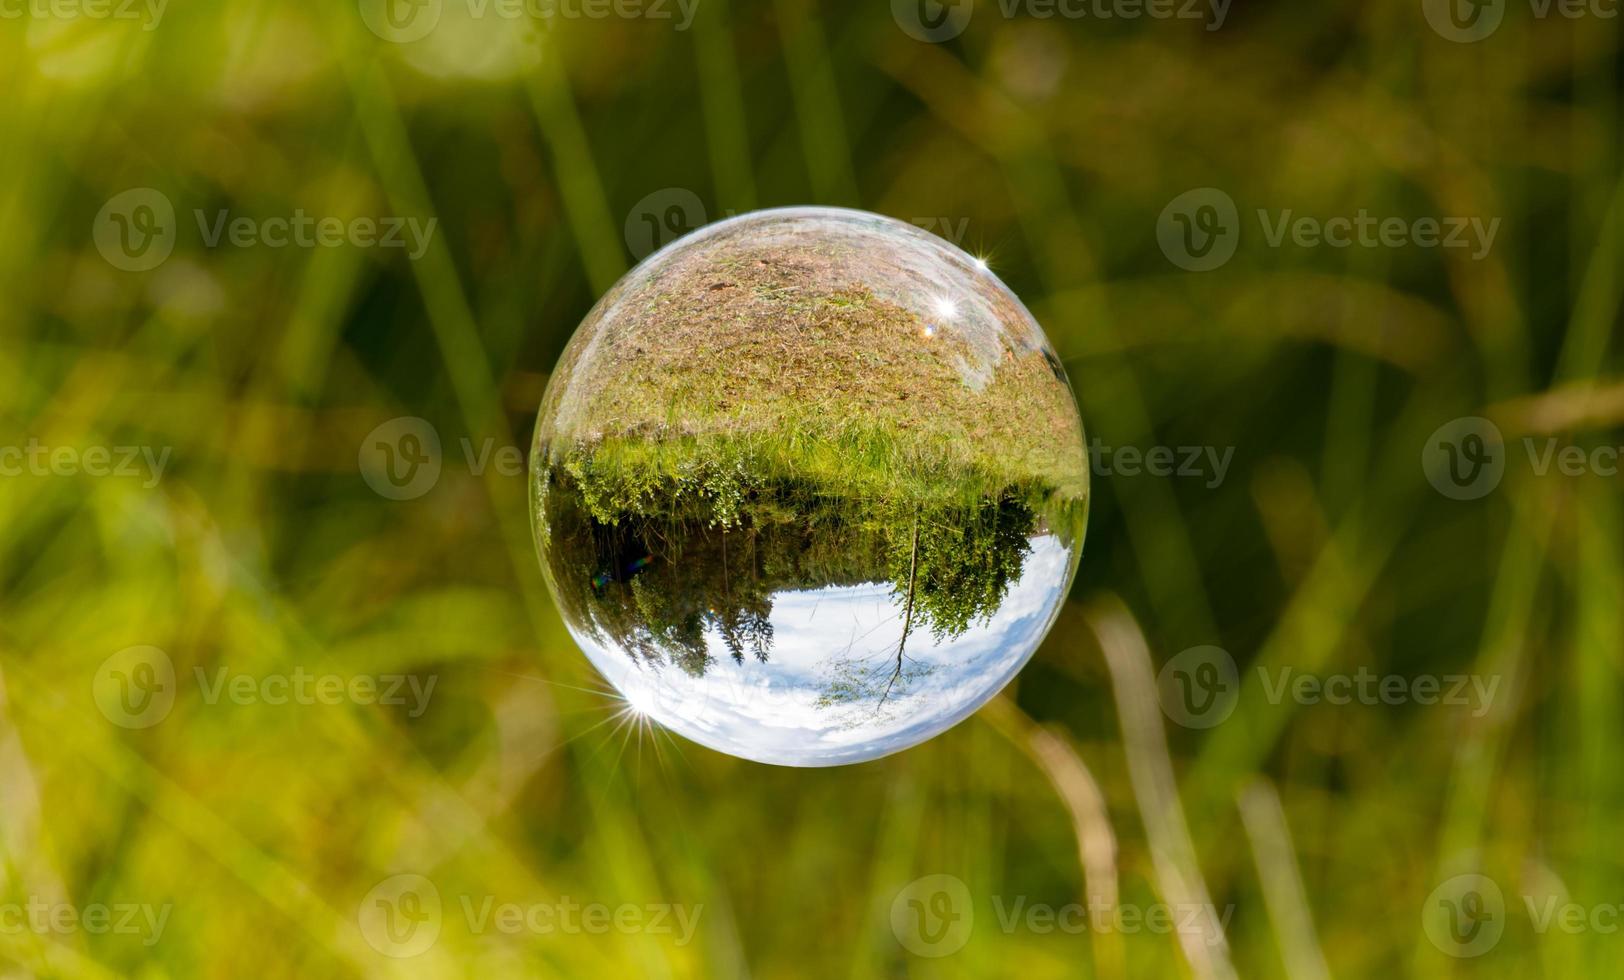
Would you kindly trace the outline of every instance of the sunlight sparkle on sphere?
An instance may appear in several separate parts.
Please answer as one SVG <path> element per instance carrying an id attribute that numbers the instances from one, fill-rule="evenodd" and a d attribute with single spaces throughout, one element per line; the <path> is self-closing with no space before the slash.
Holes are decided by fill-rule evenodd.
<path id="1" fill-rule="evenodd" d="M 531 459 L 532 515 L 543 570 L 566 625 L 589 659 L 637 713 L 710 748 L 767 764 L 827 766 L 870 760 L 917 744 L 949 728 L 995 695 L 1025 664 L 1053 623 L 1080 560 L 1089 491 L 1082 424 L 1061 364 L 1028 310 L 980 260 L 909 224 L 863 212 L 824 207 L 754 212 L 703 228 L 645 259 L 600 300 L 570 340 L 542 400 Z"/>

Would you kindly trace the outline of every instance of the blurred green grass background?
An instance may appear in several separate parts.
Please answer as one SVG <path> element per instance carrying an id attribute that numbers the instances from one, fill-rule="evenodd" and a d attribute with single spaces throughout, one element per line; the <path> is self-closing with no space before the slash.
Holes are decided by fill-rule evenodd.
<path id="1" fill-rule="evenodd" d="M 0 477 L 0 902 L 170 906 L 162 936 L 0 928 L 3 970 L 34 976 L 1142 976 L 1601 975 L 1621 960 L 1621 935 L 1536 927 L 1524 897 L 1624 904 L 1618 836 L 1623 567 L 1618 477 L 1536 475 L 1514 455 L 1502 486 L 1478 502 L 1434 493 L 1419 464 L 1429 433 L 1458 416 L 1488 416 L 1507 437 L 1617 446 L 1624 409 L 1616 346 L 1624 248 L 1617 20 L 1545 16 L 1513 2 L 1492 38 L 1456 44 L 1429 27 L 1419 0 L 1314 5 L 1237 0 L 1220 29 L 1182 20 L 1013 16 L 984 1 L 959 37 L 925 44 L 884 3 L 700 0 L 690 30 L 648 16 L 512 21 L 448 0 L 436 29 L 408 44 L 380 39 L 354 3 L 172 2 L 159 22 L 38 14 L 0 17 L 0 446 L 170 448 L 161 481 L 31 473 Z M 1235 447 L 1226 480 L 1098 476 L 1088 542 L 1071 604 L 1020 680 L 978 716 L 921 747 L 861 767 L 799 772 L 737 761 L 626 722 L 559 624 L 530 546 L 523 476 L 470 465 L 461 447 L 525 447 L 548 372 L 578 321 L 653 235 L 757 207 L 804 203 L 860 207 L 924 224 L 984 256 L 1037 314 L 1067 366 L 1090 434 L 1107 446 Z M 1311 215 L 1475 216 L 1502 221 L 1493 250 L 1268 247 L 1250 216 L 1257 208 Z M 1501 678 L 1493 708 L 1269 703 L 1254 667 L 1311 673 L 1472 674 Z M 196 211 L 256 220 L 294 215 L 436 217 L 427 250 L 206 244 Z M 243 674 L 416 675 L 438 684 L 419 717 L 400 706 L 207 703 L 192 677 Z M 1209 904 L 1230 913 L 1224 942 L 1183 942 L 1166 933 L 1000 927 L 1013 901 Z M 463 899 L 501 903 L 673 904 L 700 910 L 696 934 L 473 930 Z M 1177 194 L 1210 185 L 1236 200 L 1246 231 L 1222 270 L 1186 273 L 1157 249 L 1157 218 Z M 1209 730 L 1174 726 L 1156 706 L 1155 672 L 1182 649 L 1228 649 L 1244 683 L 1233 718 Z M 401 415 L 432 422 L 445 450 L 439 483 L 412 501 L 374 494 L 356 463 L 367 432 Z M 1504 890 L 1503 936 L 1484 955 L 1459 960 L 1427 939 L 1422 914 L 1443 882 L 1471 871 Z M 159 191 L 179 215 L 173 254 L 134 273 L 107 262 L 92 236 L 104 204 L 131 187 Z M 92 693 L 109 656 L 136 644 L 162 648 L 178 675 L 172 711 L 148 729 L 112 724 Z M 377 951 L 362 921 L 374 887 L 403 872 L 432 880 L 446 911 L 431 949 L 398 961 Z M 951 955 L 917 956 L 891 915 L 905 885 L 937 873 L 964 881 L 975 926 Z"/>

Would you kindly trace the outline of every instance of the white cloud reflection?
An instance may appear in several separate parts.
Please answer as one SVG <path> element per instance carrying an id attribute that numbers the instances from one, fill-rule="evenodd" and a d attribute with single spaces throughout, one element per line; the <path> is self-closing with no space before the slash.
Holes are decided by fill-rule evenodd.
<path id="1" fill-rule="evenodd" d="M 649 718 L 696 742 L 736 756 L 788 766 L 829 766 L 875 759 L 926 740 L 962 720 L 1004 687 L 1025 663 L 1048 630 L 1063 599 L 1073 556 L 1056 536 L 1035 537 L 1019 577 L 988 621 L 975 623 L 962 635 L 937 643 L 927 629 L 914 629 L 908 638 L 904 675 L 887 690 L 903 629 L 902 603 L 888 583 L 776 592 L 772 598 L 773 643 L 769 663 L 733 661 L 717 631 L 707 628 L 705 640 L 713 662 L 702 677 L 691 677 L 676 667 L 647 664 L 572 628 L 572 635 L 605 677 Z M 861 694 L 832 703 L 824 696 L 842 679 L 857 679 Z"/>

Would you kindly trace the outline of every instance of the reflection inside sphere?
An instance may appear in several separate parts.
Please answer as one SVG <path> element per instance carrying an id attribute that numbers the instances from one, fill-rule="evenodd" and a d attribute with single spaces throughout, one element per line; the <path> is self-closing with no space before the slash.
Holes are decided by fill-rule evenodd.
<path id="1" fill-rule="evenodd" d="M 1088 504 L 1081 423 L 1059 362 L 1021 303 L 981 263 L 941 240 L 892 219 L 836 209 L 794 209 L 753 214 L 708 227 L 649 258 L 603 298 L 571 340 L 543 400 L 532 458 L 533 515 L 544 571 L 571 635 L 635 711 L 695 741 L 740 757 L 787 765 L 833 765 L 875 758 L 927 739 L 972 713 L 1015 675 L 1050 628 L 1076 569 Z"/>
<path id="2" fill-rule="evenodd" d="M 549 576 L 572 636 L 634 709 L 696 741 L 732 754 L 778 764 L 827 765 L 873 758 L 920 741 L 954 724 L 1008 682 L 1034 649 L 1055 616 L 1075 560 L 1075 544 L 1016 499 L 930 512 L 837 500 L 790 500 L 777 495 L 730 528 L 700 520 L 628 519 L 610 526 L 591 518 L 569 474 L 556 473 L 544 494 Z"/>

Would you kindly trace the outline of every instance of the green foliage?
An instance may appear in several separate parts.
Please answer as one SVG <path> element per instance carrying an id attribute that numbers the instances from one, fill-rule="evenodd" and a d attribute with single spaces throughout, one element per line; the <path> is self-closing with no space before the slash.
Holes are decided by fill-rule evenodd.
<path id="1" fill-rule="evenodd" d="M 1522 893 L 1596 907 L 1624 896 L 1616 817 L 1623 809 L 1624 498 L 1616 478 L 1531 472 L 1520 439 L 1603 447 L 1620 442 L 1621 43 L 1616 23 L 1509 4 L 1493 37 L 1455 45 L 1427 24 L 1428 2 L 1234 4 L 1222 30 L 1155 18 L 1066 20 L 980 1 L 964 34 L 943 45 L 917 41 L 875 0 L 700 2 L 691 31 L 616 17 L 532 26 L 445 1 L 441 28 L 403 45 L 369 33 L 354 3 L 170 3 L 158 29 L 10 3 L 0 34 L 0 448 L 136 446 L 173 450 L 164 478 L 0 475 L 0 900 L 171 904 L 164 937 L 0 930 L 0 975 L 359 977 L 1200 976 L 1176 934 L 999 927 L 1014 901 L 1065 903 L 1112 885 L 1130 909 L 1173 900 L 1147 826 L 1187 826 L 1190 862 L 1231 918 L 1226 947 L 1239 977 L 1289 976 L 1283 951 L 1318 948 L 1334 976 L 1611 976 L 1620 960 L 1618 933 L 1533 929 Z M 555 612 L 533 550 L 522 479 L 467 465 L 459 443 L 528 446 L 543 382 L 578 322 L 633 261 L 626 225 L 666 214 L 662 188 L 686 188 L 704 205 L 685 225 L 773 204 L 836 203 L 919 220 L 985 254 L 1054 340 L 1091 430 L 1108 446 L 1235 447 L 1228 480 L 1099 475 L 1074 601 L 1006 697 L 946 735 L 883 762 L 813 773 L 758 766 L 625 726 Z M 1187 730 L 1115 684 L 1092 599 L 1118 596 L 1145 631 L 1147 676 L 1193 645 L 1220 644 L 1237 659 L 1244 692 L 1235 715 L 1214 729 Z M 999 474 L 935 473 L 867 432 L 780 450 L 863 499 L 999 500 Z M 1504 220 L 1495 249 L 1271 247 L 1254 217 L 1473 215 Z M 259 677 L 309 670 L 438 678 L 430 707 L 208 703 L 195 678 L 224 666 Z M 1494 708 L 1269 702 L 1256 670 L 1503 678 Z M 398 216 L 440 220 L 428 251 L 208 245 L 198 232 L 223 207 L 235 218 Z M 462 906 L 558 900 L 703 905 L 696 934 L 472 931 Z M 1501 488 L 1477 502 L 1436 495 L 1418 465 L 1427 435 L 1452 418 L 1492 416 L 1514 451 Z M 1470 869 L 1495 877 L 1508 906 L 1498 947 L 1472 960 L 1451 959 L 1425 939 L 1419 914 L 1442 880 Z M 402 871 L 435 881 L 446 915 L 433 949 L 398 963 L 370 948 L 356 922 L 370 888 Z M 430 420 L 442 438 L 440 480 L 417 500 L 380 498 L 357 473 L 357 450 L 374 426 L 404 415 Z M 1157 247 L 1157 218 L 1176 194 L 1221 187 L 1243 220 L 1238 251 L 1220 270 L 1186 273 Z M 91 696 L 106 658 L 137 643 L 163 648 L 177 672 L 174 711 L 148 730 L 112 725 Z M 932 960 L 901 946 L 888 913 L 907 882 L 939 873 L 964 881 L 975 917 L 964 949 Z M 114 268 L 96 247 L 96 215 L 117 193 L 160 189 L 176 207 L 174 253 L 148 272 Z M 657 532 L 678 452 L 662 445 L 653 461 L 596 455 L 597 514 L 638 513 Z M 876 542 L 817 513 L 807 547 L 758 553 L 763 579 L 833 574 Z M 1160 722 L 1176 807 L 1151 808 L 1121 732 L 1133 717 Z M 1277 790 L 1284 831 L 1252 843 L 1237 798 L 1261 784 Z M 746 497 L 729 534 L 792 525 L 791 502 Z M 690 521 L 708 528 L 721 487 L 694 473 Z M 597 610 L 628 632 L 643 615 L 631 599 Z M 678 652 L 693 629 L 670 607 L 656 610 Z M 885 676 L 848 678 L 869 712 Z"/>
<path id="2" fill-rule="evenodd" d="M 702 674 L 710 662 L 703 639 L 706 629 L 716 630 L 735 661 L 770 659 L 773 632 L 770 620 L 773 592 L 889 581 L 916 628 L 928 625 L 939 640 L 963 634 L 975 620 L 988 620 L 1018 577 L 1038 522 L 1032 511 L 1014 498 L 967 505 L 876 502 L 823 496 L 798 483 L 736 484 L 726 493 L 712 494 L 699 479 L 665 484 L 670 500 L 656 491 L 625 499 L 586 490 L 568 465 L 549 472 L 537 519 L 548 529 L 542 551 L 553 583 L 572 622 L 610 644 L 643 659 L 676 664 L 693 675 Z M 610 499 L 632 500 L 636 509 L 604 510 Z"/>
<path id="3" fill-rule="evenodd" d="M 988 619 L 1001 603 L 1011 583 L 1019 579 L 1024 558 L 1030 550 L 1028 540 L 1035 524 L 1032 512 L 1016 500 L 1004 500 L 955 511 L 923 511 L 916 513 L 918 536 L 887 535 L 887 566 L 899 596 L 907 596 L 911 577 L 918 616 L 939 639 L 962 634 L 975 619 Z"/>

